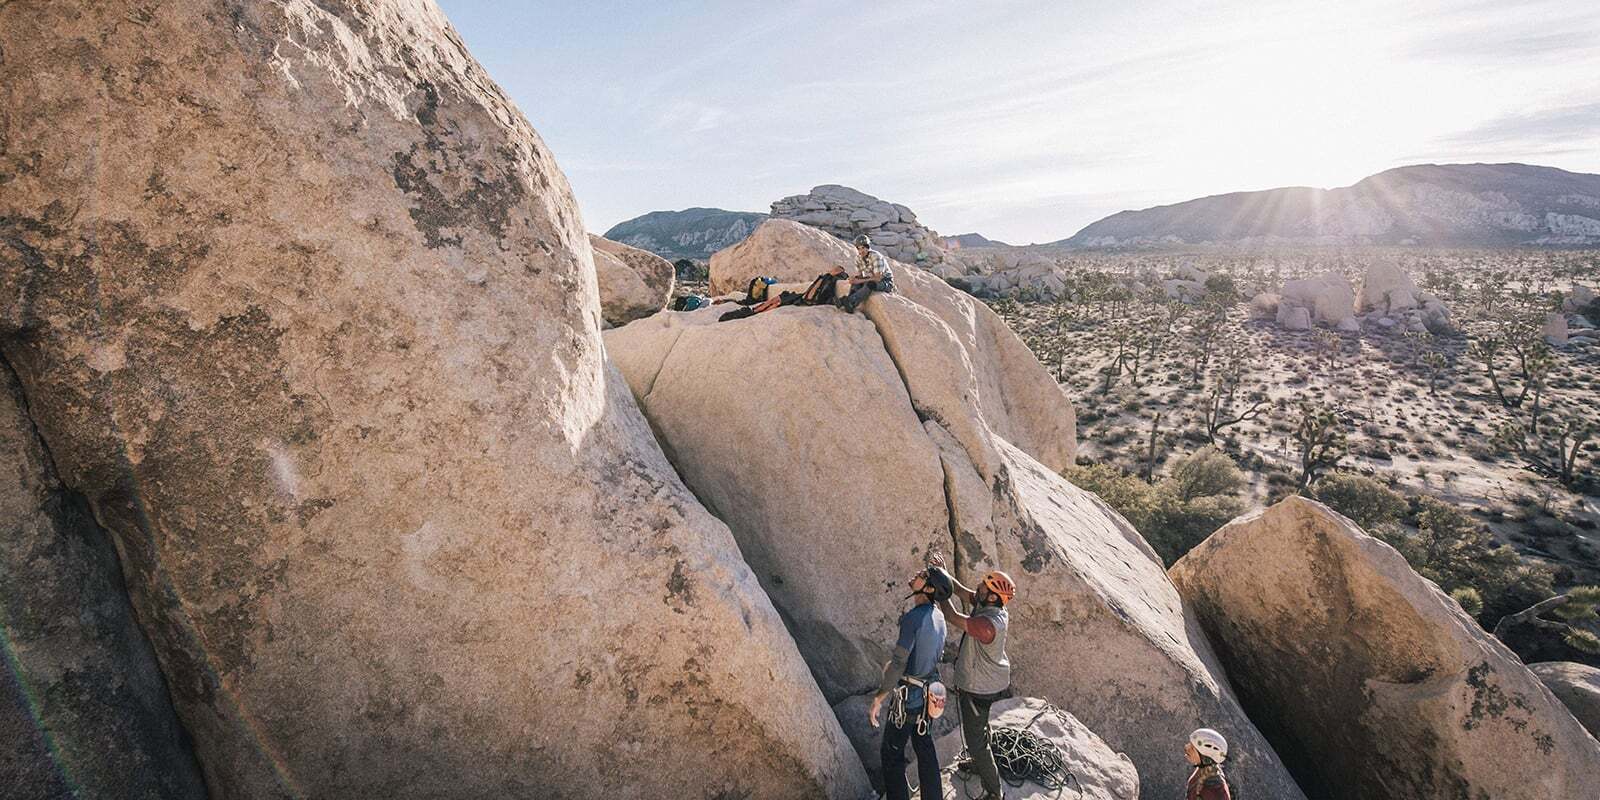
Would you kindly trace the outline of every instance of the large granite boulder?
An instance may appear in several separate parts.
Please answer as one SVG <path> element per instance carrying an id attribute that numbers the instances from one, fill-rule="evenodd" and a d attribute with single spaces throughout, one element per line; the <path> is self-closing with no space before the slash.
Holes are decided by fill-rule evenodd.
<path id="1" fill-rule="evenodd" d="M 1590 796 L 1600 783 L 1600 746 L 1516 657 L 1482 629 L 1435 585 L 1417 575 L 1397 552 L 1319 503 L 1296 496 L 1224 526 L 1173 566 L 1171 576 L 1204 623 L 1246 707 L 1305 786 L 1318 787 L 1315 796 L 1372 800 L 1483 798 L 1541 800 Z"/>
<path id="2" fill-rule="evenodd" d="M 622 325 L 662 310 L 672 295 L 675 281 L 675 271 L 672 263 L 653 253 L 590 234 L 588 238 L 592 247 L 603 321 L 611 325 Z"/>
<path id="3" fill-rule="evenodd" d="M 892 649 L 895 621 L 906 606 L 904 580 L 921 567 L 928 548 L 950 549 L 939 451 L 925 435 L 894 364 L 869 320 L 830 308 L 786 308 L 738 322 L 658 328 L 651 319 L 607 333 L 607 342 L 680 474 L 700 499 L 731 527 L 747 562 L 777 605 L 830 704 L 871 689 Z M 675 339 L 658 364 L 635 366 L 636 353 L 657 336 Z M 871 531 L 902 546 L 864 552 L 862 535 Z"/>
<path id="4" fill-rule="evenodd" d="M 927 314 L 948 326 L 977 385 L 972 391 L 992 429 L 1054 470 L 1061 471 L 1073 464 L 1076 451 L 1075 414 L 1065 393 L 1017 335 L 987 305 L 919 268 L 897 263 L 895 271 L 898 292 Z M 787 282 L 807 282 L 836 265 L 849 267 L 855 255 L 852 247 L 818 230 L 791 221 L 774 219 L 765 222 L 746 240 L 714 255 L 709 269 L 712 292 L 739 292 L 753 276 L 766 275 Z M 883 317 L 873 316 L 883 328 Z"/>
<path id="5" fill-rule="evenodd" d="M 1405 311 L 1420 307 L 1419 290 L 1413 280 L 1397 265 L 1388 261 L 1379 261 L 1370 265 L 1366 271 L 1356 299 L 1356 311 L 1361 312 L 1376 312 L 1389 315 L 1397 315 Z"/>
<path id="6" fill-rule="evenodd" d="M 1148 797 L 1180 793 L 1183 776 L 1159 768 L 1173 760 L 1175 734 L 1207 724 L 1226 729 L 1238 749 L 1236 771 L 1266 796 L 1297 798 L 1300 791 L 1238 706 L 1198 626 L 1140 534 L 1095 497 L 1070 484 L 1029 449 L 1010 442 L 994 415 L 1026 433 L 1007 394 L 993 400 L 981 358 L 985 333 L 975 304 L 919 270 L 907 268 L 900 295 L 873 295 L 856 317 L 831 307 L 789 307 L 725 324 L 702 312 L 660 315 L 605 333 L 608 347 L 684 479 L 730 526 L 861 751 L 870 755 L 879 732 L 852 724 L 895 635 L 894 620 L 904 605 L 904 580 L 932 548 L 945 553 L 958 576 L 970 582 L 996 566 L 1012 573 L 1022 590 L 1012 610 L 1011 646 L 1016 691 L 1048 699 L 1072 712 L 1145 769 Z M 1071 442 L 1056 442 L 1055 458 L 1071 452 Z"/>
<path id="7" fill-rule="evenodd" d="M 1340 275 L 1329 273 L 1311 278 L 1287 281 L 1280 291 L 1280 316 L 1282 305 L 1298 306 L 1308 309 L 1313 322 L 1331 327 L 1355 314 L 1355 295 L 1348 280 Z"/>
<path id="8" fill-rule="evenodd" d="M 945 261 L 947 254 L 940 236 L 919 223 L 915 214 L 907 206 L 887 202 L 849 187 L 830 184 L 815 187 L 807 194 L 785 197 L 771 204 L 771 218 L 792 220 L 818 229 L 844 240 L 852 240 L 858 235 L 868 234 L 875 247 L 892 259 L 933 268 Z"/>
<path id="9" fill-rule="evenodd" d="M 1540 331 L 1542 337 L 1546 343 L 1556 346 L 1563 346 L 1568 343 L 1570 336 L 1568 321 L 1566 315 L 1560 312 L 1550 312 L 1543 320 Z"/>
<path id="10" fill-rule="evenodd" d="M 1600 738 L 1600 669 L 1588 665 L 1570 662 L 1542 662 L 1529 665 L 1529 668 L 1566 707 L 1591 735 Z"/>
<path id="11" fill-rule="evenodd" d="M 726 529 L 680 483 L 603 350 L 591 250 L 569 188 L 543 142 L 469 54 L 436 6 L 423 0 L 334 3 L 62 3 L 22 0 L 1 5 L 0 181 L 0 351 L 18 374 L 28 408 L 66 486 L 80 492 L 116 543 L 129 590 L 214 797 L 860 797 L 866 777 L 787 632 Z"/>
<path id="12" fill-rule="evenodd" d="M 0 669 L 0 784 L 7 798 L 79 798 L 83 800 L 203 800 L 207 796 L 200 772 L 179 724 L 150 644 L 134 619 L 112 542 L 81 498 L 58 483 L 49 454 L 38 437 L 13 373 L 0 361 L 0 509 L 0 635 L 5 669 Z"/>

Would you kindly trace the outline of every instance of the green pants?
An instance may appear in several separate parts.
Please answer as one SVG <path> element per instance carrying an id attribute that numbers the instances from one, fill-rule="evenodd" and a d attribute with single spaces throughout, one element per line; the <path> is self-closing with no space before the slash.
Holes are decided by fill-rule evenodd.
<path id="1" fill-rule="evenodd" d="M 973 695 L 961 690 L 959 694 L 961 719 L 964 743 L 986 794 L 998 795 L 1002 792 L 999 772 L 989 742 L 989 717 L 990 707 L 999 697 L 992 695 Z"/>

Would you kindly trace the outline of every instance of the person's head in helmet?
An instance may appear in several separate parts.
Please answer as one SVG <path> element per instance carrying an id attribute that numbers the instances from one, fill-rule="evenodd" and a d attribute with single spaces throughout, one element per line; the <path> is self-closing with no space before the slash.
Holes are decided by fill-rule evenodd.
<path id="1" fill-rule="evenodd" d="M 1226 759 L 1228 747 L 1226 740 L 1217 730 L 1202 728 L 1192 732 L 1185 746 L 1185 755 L 1190 764 L 1196 766 L 1208 766 L 1222 763 Z"/>
<path id="2" fill-rule="evenodd" d="M 871 246 L 871 239 L 867 234 L 862 234 L 855 237 L 854 244 L 858 254 L 864 257 Z"/>
<path id="3" fill-rule="evenodd" d="M 1003 571 L 995 570 L 986 574 L 974 591 L 974 600 L 977 604 L 984 605 L 1004 606 L 1009 605 L 1015 595 L 1016 590 L 1015 585 L 1009 576 Z"/>
<path id="4" fill-rule="evenodd" d="M 949 599 L 954 591 L 954 582 L 944 570 L 938 567 L 929 567 L 914 574 L 909 583 L 917 603 L 930 602 L 937 603 Z"/>

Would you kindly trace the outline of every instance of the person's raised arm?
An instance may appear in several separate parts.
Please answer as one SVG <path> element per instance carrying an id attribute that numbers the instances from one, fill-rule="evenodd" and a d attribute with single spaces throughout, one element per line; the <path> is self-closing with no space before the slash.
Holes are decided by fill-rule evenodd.
<path id="1" fill-rule="evenodd" d="M 939 607 L 949 626 L 954 627 L 984 644 L 989 644 L 993 642 L 997 632 L 992 621 L 985 617 L 965 615 L 956 610 L 951 602 L 947 599 L 940 602 Z"/>
<path id="2" fill-rule="evenodd" d="M 958 597 L 964 601 L 970 609 L 974 602 L 975 593 L 973 589 L 965 585 L 949 570 L 941 553 L 935 552 L 928 557 L 927 562 L 929 566 L 943 569 L 950 579 L 953 587 L 953 596 Z"/>

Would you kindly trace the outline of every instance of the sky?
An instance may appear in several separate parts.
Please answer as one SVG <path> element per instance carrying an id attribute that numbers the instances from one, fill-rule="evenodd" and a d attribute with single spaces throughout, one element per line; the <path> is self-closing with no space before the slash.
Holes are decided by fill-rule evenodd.
<path id="1" fill-rule="evenodd" d="M 1514 2 L 1326 2 L 979 2 L 524 2 L 513 0 L 438 0 L 477 58 L 507 91 L 546 141 L 575 190 L 587 228 L 596 233 L 645 212 L 699 206 L 766 212 L 772 201 L 826 183 L 840 183 L 912 208 L 923 223 L 945 235 L 973 232 L 1017 244 L 1059 240 L 1107 214 L 1227 192 L 1289 186 L 1336 187 L 1405 163 L 1519 162 L 1600 173 L 1600 3 L 1589 0 Z"/>

